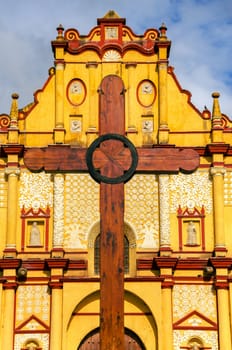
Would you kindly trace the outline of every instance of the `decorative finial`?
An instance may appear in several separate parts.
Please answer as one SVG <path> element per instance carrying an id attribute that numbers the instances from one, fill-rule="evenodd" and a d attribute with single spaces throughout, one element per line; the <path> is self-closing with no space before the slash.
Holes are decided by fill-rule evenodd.
<path id="1" fill-rule="evenodd" d="M 59 40 L 63 40 L 64 39 L 63 34 L 64 29 L 62 25 L 61 24 L 55 29 L 57 29 L 58 35 L 56 39 Z"/>
<path id="2" fill-rule="evenodd" d="M 212 93 L 213 101 L 212 119 L 212 127 L 215 128 L 221 128 L 222 126 L 221 114 L 219 101 L 220 93 L 218 92 L 214 92 Z"/>
<path id="3" fill-rule="evenodd" d="M 12 97 L 11 109 L 10 114 L 10 120 L 11 118 L 10 124 L 10 128 L 16 128 L 18 125 L 18 101 L 19 95 L 17 93 L 13 93 L 11 97 Z"/>
<path id="4" fill-rule="evenodd" d="M 160 33 L 161 38 L 166 39 L 167 39 L 166 33 L 167 29 L 166 25 L 163 23 L 162 24 L 160 28 L 159 27 Z"/>

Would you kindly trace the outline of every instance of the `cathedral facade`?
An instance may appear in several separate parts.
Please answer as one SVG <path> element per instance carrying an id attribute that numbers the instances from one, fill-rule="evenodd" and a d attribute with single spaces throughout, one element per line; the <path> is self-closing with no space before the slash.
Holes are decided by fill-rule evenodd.
<path id="1" fill-rule="evenodd" d="M 109 11 L 87 35 L 81 35 L 77 29 L 57 27 L 57 36 L 51 43 L 54 56 L 54 64 L 43 87 L 35 92 L 33 102 L 21 109 L 17 108 L 19 95 L 13 93 L 10 114 L 0 114 L 0 309 L 1 313 L 0 350 L 105 350 L 109 349 L 178 350 L 232 350 L 231 332 L 232 328 L 232 220 L 232 120 L 220 111 L 219 92 L 212 93 L 212 108 L 201 111 L 192 104 L 190 92 L 182 89 L 169 61 L 170 43 L 164 23 L 159 29 L 148 29 L 138 36 L 115 11 Z M 114 323 L 115 314 L 120 322 Z"/>

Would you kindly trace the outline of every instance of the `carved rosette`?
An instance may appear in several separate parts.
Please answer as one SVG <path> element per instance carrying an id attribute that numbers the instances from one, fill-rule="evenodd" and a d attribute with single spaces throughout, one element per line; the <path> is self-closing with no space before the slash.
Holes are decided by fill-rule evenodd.
<path id="1" fill-rule="evenodd" d="M 62 247 L 63 245 L 64 223 L 64 175 L 60 174 L 56 174 L 54 177 L 54 225 L 53 230 L 54 228 L 53 239 L 53 248 L 58 247 Z"/>

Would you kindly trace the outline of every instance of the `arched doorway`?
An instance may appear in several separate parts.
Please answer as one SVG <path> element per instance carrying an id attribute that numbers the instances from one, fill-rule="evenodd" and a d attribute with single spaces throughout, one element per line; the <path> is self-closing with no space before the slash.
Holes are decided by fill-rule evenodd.
<path id="1" fill-rule="evenodd" d="M 78 346 L 78 350 L 99 350 L 100 348 L 100 337 L 99 328 L 98 328 L 89 333 L 82 341 L 79 347 Z M 125 329 L 124 344 L 124 349 L 127 350 L 145 350 L 145 348 L 142 342 L 138 336 L 135 333 L 128 329 Z"/>

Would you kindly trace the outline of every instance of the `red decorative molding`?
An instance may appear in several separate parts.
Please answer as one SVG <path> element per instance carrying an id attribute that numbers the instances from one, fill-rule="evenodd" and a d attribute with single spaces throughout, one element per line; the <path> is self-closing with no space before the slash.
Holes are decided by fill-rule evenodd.
<path id="1" fill-rule="evenodd" d="M 88 261 L 86 260 L 69 260 L 68 269 L 71 270 L 85 270 L 87 269 Z"/>
<path id="2" fill-rule="evenodd" d="M 230 148 L 230 145 L 228 144 L 226 144 L 222 142 L 223 143 L 218 143 L 208 144 L 207 147 L 207 151 L 208 151 L 210 155 L 217 154 L 222 154 L 226 155 L 228 152 Z"/>
<path id="3" fill-rule="evenodd" d="M 183 317 L 173 324 L 173 329 L 178 330 L 176 329 L 189 330 L 217 330 L 218 328 L 216 323 L 207 317 L 195 310 L 191 312 Z M 203 326 L 186 326 L 182 324 L 186 322 L 185 321 L 191 318 L 192 316 L 196 316 L 197 318 L 201 319 L 207 323 L 209 325 Z"/>
<path id="4" fill-rule="evenodd" d="M 6 258 L 4 259 L 0 259 L 0 268 L 3 269 L 17 269 L 21 264 L 21 259 Z"/>
<path id="5" fill-rule="evenodd" d="M 4 156 L 11 155 L 15 155 L 22 156 L 23 154 L 24 149 L 24 145 L 16 144 L 9 144 L 7 145 L 3 145 L 1 146 L 4 154 L 6 155 Z"/>
<path id="6" fill-rule="evenodd" d="M 68 265 L 69 259 L 59 258 L 51 258 L 49 259 L 45 259 L 46 265 L 47 265 L 49 269 L 56 268 L 61 268 L 65 269 Z"/>
<path id="7" fill-rule="evenodd" d="M 13 289 L 16 290 L 18 286 L 17 282 L 11 282 L 5 281 L 7 282 L 3 283 L 3 289 L 5 290 L 9 289 Z"/>
<path id="8" fill-rule="evenodd" d="M 192 258 L 188 258 L 184 259 L 180 259 L 178 260 L 176 265 L 176 269 L 183 270 L 203 270 L 208 264 L 208 259 Z"/>
<path id="9" fill-rule="evenodd" d="M 172 257 L 168 257 L 163 256 L 159 257 L 155 257 L 153 262 L 154 264 L 155 267 L 156 265 L 159 269 L 162 268 L 168 268 L 175 269 L 176 267 L 177 261 L 178 263 L 178 258 Z"/>
<path id="10" fill-rule="evenodd" d="M 50 281 L 48 284 L 51 289 L 62 289 L 63 287 L 63 282 L 61 281 L 62 282 L 58 281 Z"/>
<path id="11" fill-rule="evenodd" d="M 152 270 L 153 268 L 153 259 L 138 259 L 136 260 L 137 270 Z"/>
<path id="12" fill-rule="evenodd" d="M 213 267 L 217 269 L 223 268 L 227 268 L 230 269 L 232 265 L 232 258 L 230 257 L 231 258 L 223 257 L 213 257 L 209 259 L 210 262 Z"/>
<path id="13" fill-rule="evenodd" d="M 87 36 L 80 36 L 78 31 L 75 29 L 68 29 L 65 31 L 63 40 L 56 40 L 52 42 L 53 50 L 60 45 L 71 54 L 79 54 L 87 50 L 93 50 L 102 58 L 105 52 L 110 49 L 117 50 L 122 55 L 129 50 L 135 50 L 147 56 L 154 54 L 154 49 L 159 33 L 156 29 L 149 29 L 142 35 L 135 35 L 131 29 L 123 24 L 125 20 L 121 18 L 115 19 L 108 19 L 104 18 L 97 21 L 99 25 L 93 28 Z M 109 38 L 106 37 L 106 31 L 109 27 L 114 29 L 117 34 L 115 37 Z M 93 40 L 93 36 L 99 37 L 100 41 Z M 166 46 L 170 47 L 170 41 L 165 42 Z M 125 39 L 126 35 L 130 37 L 130 41 Z"/>
<path id="14" fill-rule="evenodd" d="M 45 261 L 41 259 L 30 259 L 22 261 L 22 267 L 26 268 L 28 270 L 36 270 L 40 271 L 44 269 L 45 265 Z"/>
<path id="15" fill-rule="evenodd" d="M 49 326 L 42 321 L 34 315 L 31 316 L 26 320 L 22 323 L 15 329 L 15 333 L 21 333 L 21 332 L 25 333 L 28 332 L 22 329 L 28 324 L 28 323 L 32 321 L 32 320 L 37 322 L 43 329 L 42 330 L 38 330 L 35 332 L 40 333 L 42 332 L 40 331 L 44 331 L 49 332 L 50 330 Z"/>

